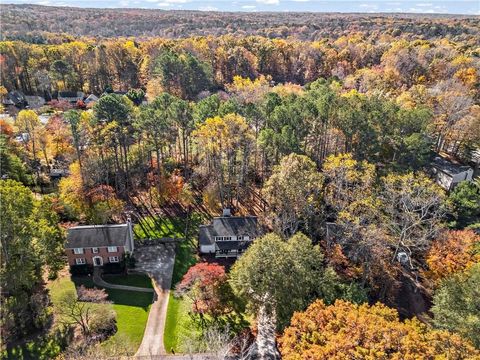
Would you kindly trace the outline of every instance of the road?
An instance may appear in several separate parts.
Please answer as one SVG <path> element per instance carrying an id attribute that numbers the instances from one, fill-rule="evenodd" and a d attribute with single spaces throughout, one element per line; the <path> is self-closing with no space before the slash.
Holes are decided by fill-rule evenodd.
<path id="1" fill-rule="evenodd" d="M 154 358 L 158 356 L 166 355 L 163 337 L 167 310 L 175 257 L 175 244 L 163 244 L 154 246 L 146 246 L 135 250 L 136 266 L 137 270 L 147 273 L 153 280 L 155 292 L 155 298 L 151 307 L 142 342 L 134 357 L 141 359 L 150 357 Z"/>

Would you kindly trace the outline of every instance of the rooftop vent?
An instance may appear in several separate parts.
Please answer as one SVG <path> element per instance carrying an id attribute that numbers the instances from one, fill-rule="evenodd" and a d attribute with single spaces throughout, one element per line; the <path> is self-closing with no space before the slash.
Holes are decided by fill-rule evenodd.
<path id="1" fill-rule="evenodd" d="M 231 215 L 231 209 L 229 208 L 224 208 L 223 211 L 222 216 L 225 217 L 230 217 Z"/>

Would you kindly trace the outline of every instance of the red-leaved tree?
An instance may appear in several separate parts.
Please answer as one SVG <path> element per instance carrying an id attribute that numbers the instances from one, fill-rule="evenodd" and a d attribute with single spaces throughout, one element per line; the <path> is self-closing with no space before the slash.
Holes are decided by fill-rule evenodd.
<path id="1" fill-rule="evenodd" d="M 192 302 L 192 313 L 199 315 L 201 323 L 204 324 L 204 315 L 209 315 L 213 317 L 219 316 L 227 311 L 226 307 L 226 303 L 223 299 L 222 290 L 227 284 L 227 278 L 224 267 L 218 264 L 202 262 L 195 265 L 190 268 L 176 288 L 176 296 L 187 296 Z"/>

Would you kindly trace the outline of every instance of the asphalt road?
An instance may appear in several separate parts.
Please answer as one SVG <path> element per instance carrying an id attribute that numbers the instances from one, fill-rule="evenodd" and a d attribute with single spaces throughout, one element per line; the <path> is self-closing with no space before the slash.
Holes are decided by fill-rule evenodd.
<path id="1" fill-rule="evenodd" d="M 135 355 L 138 359 L 166 355 L 163 336 L 164 332 L 167 309 L 173 271 L 175 255 L 175 244 L 163 244 L 161 245 L 151 246 L 135 249 L 136 269 L 147 273 L 153 280 L 155 292 L 155 299 L 151 307 L 142 342 Z"/>

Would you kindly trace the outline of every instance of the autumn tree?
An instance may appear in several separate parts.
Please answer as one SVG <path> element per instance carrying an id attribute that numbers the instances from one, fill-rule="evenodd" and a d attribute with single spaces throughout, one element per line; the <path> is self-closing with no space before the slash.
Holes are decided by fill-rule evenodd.
<path id="1" fill-rule="evenodd" d="M 37 162 L 37 150 L 38 152 L 37 134 L 36 129 L 40 126 L 40 122 L 38 116 L 34 111 L 30 110 L 21 110 L 17 116 L 15 123 L 19 130 L 27 134 L 27 136 L 22 138 L 26 146 L 31 145 L 31 152 L 35 163 Z M 39 164 L 35 164 L 34 167 L 38 169 Z"/>
<path id="2" fill-rule="evenodd" d="M 373 191 L 373 183 L 375 179 L 375 166 L 365 161 L 358 161 L 353 158 L 352 154 L 348 153 L 346 154 L 332 155 L 326 158 L 322 168 L 322 172 L 325 176 L 326 180 L 325 189 L 325 201 L 332 211 L 337 214 L 345 210 L 356 202 L 360 202 L 370 196 Z"/>
<path id="3" fill-rule="evenodd" d="M 397 312 L 380 303 L 371 306 L 367 304 L 356 305 L 339 299 L 332 305 L 325 305 L 322 300 L 318 300 L 309 306 L 306 311 L 295 313 L 291 321 L 291 325 L 287 327 L 279 341 L 281 353 L 284 359 L 302 359 L 389 358 L 395 359 L 448 357 L 450 359 L 474 359 L 479 355 L 478 351 L 467 341 L 458 336 L 445 331 L 433 330 L 416 319 L 408 320 L 401 322 Z"/>
<path id="4" fill-rule="evenodd" d="M 288 237 L 296 233 L 301 226 L 306 230 L 312 232 L 312 223 L 320 215 L 321 207 L 321 193 L 323 182 L 323 176 L 317 171 L 316 164 L 307 157 L 302 155 L 291 154 L 281 159 L 279 166 L 274 167 L 272 174 L 265 184 L 262 191 L 265 199 L 268 204 L 268 208 L 266 212 L 266 216 L 278 234 Z"/>
<path id="5" fill-rule="evenodd" d="M 193 313 L 199 316 L 202 328 L 206 327 L 207 321 L 206 315 L 210 317 L 215 321 L 222 315 L 230 313 L 236 310 L 236 306 L 230 286 L 227 282 L 227 277 L 224 267 L 215 263 L 211 264 L 202 262 L 191 267 L 184 276 L 181 281 L 176 287 L 176 296 L 187 296 L 192 302 L 192 309 Z"/>
<path id="6" fill-rule="evenodd" d="M 235 197 L 238 199 L 241 189 L 246 186 L 248 178 L 247 177 L 249 166 L 250 154 L 252 147 L 253 135 L 251 130 L 243 117 L 236 114 L 229 114 L 222 117 L 207 118 L 204 123 L 199 125 L 193 133 L 195 139 L 201 150 L 201 154 L 204 164 L 207 168 L 207 173 L 213 180 L 217 189 L 222 207 L 227 207 L 232 204 Z"/>
<path id="7" fill-rule="evenodd" d="M 480 236 L 470 229 L 469 230 L 446 231 L 437 239 L 433 243 L 427 255 L 426 260 L 429 269 L 426 273 L 426 276 L 437 284 L 443 279 L 453 274 L 466 271 L 475 264 L 480 262 Z"/>

